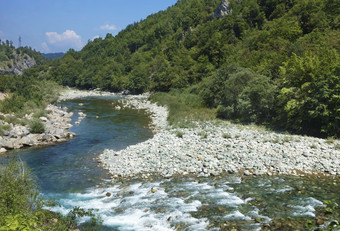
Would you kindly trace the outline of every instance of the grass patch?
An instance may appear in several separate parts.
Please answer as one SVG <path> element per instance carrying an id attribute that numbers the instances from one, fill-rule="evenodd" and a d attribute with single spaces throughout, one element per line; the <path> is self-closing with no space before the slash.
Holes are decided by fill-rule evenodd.
<path id="1" fill-rule="evenodd" d="M 197 134 L 200 136 L 202 137 L 200 138 L 207 138 L 208 136 L 208 134 L 204 131 L 202 131 Z"/>
<path id="2" fill-rule="evenodd" d="M 33 118 L 37 118 L 37 119 L 41 117 L 46 117 L 47 115 L 47 114 L 46 110 L 45 110 L 41 108 L 38 108 L 34 111 Z"/>
<path id="3" fill-rule="evenodd" d="M 165 94 L 162 92 L 156 93 L 150 96 L 150 101 L 156 102 L 160 105 L 169 107 L 169 112 L 168 120 L 171 126 L 182 128 L 195 127 L 195 121 L 202 121 L 211 120 L 215 119 L 216 115 L 216 110 L 214 109 L 207 108 L 204 103 L 200 96 L 189 92 L 189 90 L 183 90 L 185 91 L 177 90 L 173 90 Z"/>
<path id="4" fill-rule="evenodd" d="M 334 147 L 336 150 L 340 150 L 340 144 L 336 144 Z"/>
<path id="5" fill-rule="evenodd" d="M 310 148 L 315 149 L 317 148 L 317 145 L 316 144 L 312 144 L 310 147 Z"/>
<path id="6" fill-rule="evenodd" d="M 184 132 L 182 131 L 178 131 L 177 130 L 176 135 L 178 138 L 183 138 Z"/>
<path id="7" fill-rule="evenodd" d="M 324 142 L 327 144 L 333 144 L 335 141 L 336 140 L 332 137 L 328 137 L 326 141 Z"/>
<path id="8" fill-rule="evenodd" d="M 228 133 L 223 133 L 222 136 L 224 139 L 228 139 L 233 137 Z"/>
<path id="9" fill-rule="evenodd" d="M 30 132 L 32 133 L 39 134 L 44 132 L 45 130 L 45 126 L 41 120 L 39 119 L 34 119 L 30 121 L 29 122 Z"/>
<path id="10" fill-rule="evenodd" d="M 14 125 L 19 123 L 21 121 L 15 116 L 8 116 L 5 118 L 5 122 L 10 123 Z"/>
<path id="11" fill-rule="evenodd" d="M 283 139 L 284 142 L 292 142 L 293 140 L 292 136 L 286 135 Z"/>
<path id="12" fill-rule="evenodd" d="M 3 136 L 5 131 L 6 131 L 10 130 L 11 126 L 9 125 L 0 125 L 0 136 Z"/>

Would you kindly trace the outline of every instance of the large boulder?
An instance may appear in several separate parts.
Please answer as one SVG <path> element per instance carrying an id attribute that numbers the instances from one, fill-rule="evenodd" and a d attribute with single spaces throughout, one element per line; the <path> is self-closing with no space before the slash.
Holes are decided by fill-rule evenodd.
<path id="1" fill-rule="evenodd" d="M 14 137 L 17 138 L 28 135 L 29 133 L 30 135 L 30 132 L 28 128 L 24 126 L 18 125 L 17 125 L 13 127 L 9 134 L 10 137 Z"/>
<path id="2" fill-rule="evenodd" d="M 22 138 L 21 141 L 24 146 L 31 146 L 36 145 L 38 144 L 37 135 L 33 134 L 29 134 L 29 135 Z"/>
<path id="3" fill-rule="evenodd" d="M 4 139 L 0 137 L 0 147 L 2 147 L 6 149 L 14 149 L 13 142 L 9 139 Z"/>

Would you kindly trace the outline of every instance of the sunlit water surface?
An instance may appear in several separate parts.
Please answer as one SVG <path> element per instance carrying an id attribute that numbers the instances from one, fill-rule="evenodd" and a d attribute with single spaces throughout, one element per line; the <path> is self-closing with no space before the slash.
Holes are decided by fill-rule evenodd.
<path id="1" fill-rule="evenodd" d="M 266 177 L 262 176 L 242 178 L 238 176 L 228 175 L 217 177 L 204 178 L 186 177 L 167 179 L 160 178 L 147 181 L 137 180 L 130 180 L 122 183 L 112 182 L 107 171 L 103 170 L 94 159 L 106 148 L 117 150 L 123 149 L 130 145 L 147 140 L 152 137 L 152 132 L 148 129 L 149 119 L 145 112 L 129 109 L 115 110 L 113 105 L 119 96 L 101 96 L 65 101 L 59 105 L 67 107 L 69 111 L 74 112 L 71 131 L 77 134 L 75 138 L 54 146 L 26 149 L 17 152 L 32 170 L 37 177 L 37 181 L 44 196 L 55 198 L 62 206 L 49 209 L 66 214 L 75 206 L 87 209 L 98 209 L 97 213 L 101 216 L 103 223 L 101 230 L 230 230 L 234 228 L 238 230 L 259 230 L 267 224 L 274 225 L 281 222 L 288 227 L 293 226 L 302 230 L 307 220 L 316 216 L 316 208 L 324 206 L 323 201 L 333 199 L 339 202 L 340 183 L 338 179 L 325 178 L 321 179 L 302 177 Z M 87 115 L 79 125 L 74 125 L 78 118 L 78 112 L 82 112 Z"/>

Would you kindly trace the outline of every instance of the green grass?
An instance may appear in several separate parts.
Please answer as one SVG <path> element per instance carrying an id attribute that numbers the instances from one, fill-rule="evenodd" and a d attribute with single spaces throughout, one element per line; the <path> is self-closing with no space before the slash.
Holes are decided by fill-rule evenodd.
<path id="1" fill-rule="evenodd" d="M 37 134 L 42 133 L 45 131 L 45 126 L 42 122 L 42 121 L 38 119 L 34 119 L 30 121 L 29 122 L 30 132 L 33 133 Z"/>
<path id="2" fill-rule="evenodd" d="M 184 132 L 182 131 L 177 130 L 179 131 L 176 132 L 176 136 L 179 138 L 183 138 Z"/>
<path id="3" fill-rule="evenodd" d="M 328 137 L 326 141 L 324 142 L 327 144 L 333 144 L 335 141 L 336 140 L 332 137 Z"/>
<path id="4" fill-rule="evenodd" d="M 57 205 L 51 201 L 47 201 L 39 195 L 38 187 L 30 170 L 17 156 L 12 156 L 7 164 L 0 163 L 0 230 L 76 230 L 77 226 L 76 222 L 79 217 L 90 217 L 90 222 L 87 230 L 98 230 L 102 222 L 99 216 L 96 216 L 91 209 L 87 210 L 77 207 L 72 209 L 67 216 L 49 211 L 43 208 Z M 50 221 L 54 219 L 54 223 Z"/>
<path id="5" fill-rule="evenodd" d="M 46 117 L 47 115 L 47 114 L 46 110 L 45 110 L 41 108 L 38 108 L 34 110 L 34 112 L 33 117 L 38 119 L 38 118 L 42 117 Z"/>
<path id="6" fill-rule="evenodd" d="M 14 125 L 19 123 L 21 121 L 15 116 L 8 116 L 5 118 L 5 122 L 9 123 L 14 124 Z"/>
<path id="7" fill-rule="evenodd" d="M 153 102 L 156 102 L 160 105 L 168 107 L 169 111 L 168 120 L 171 126 L 182 128 L 195 127 L 195 121 L 203 121 L 212 120 L 216 118 L 216 109 L 211 109 L 206 107 L 202 99 L 197 95 L 189 92 L 189 90 L 173 90 L 164 94 L 163 92 L 156 93 L 150 96 L 150 100 Z"/>
<path id="8" fill-rule="evenodd" d="M 334 147 L 336 150 L 340 150 L 340 144 L 336 144 Z"/>
<path id="9" fill-rule="evenodd" d="M 200 135 L 202 139 L 203 137 L 204 139 L 208 137 L 208 134 L 204 131 L 202 131 L 198 133 L 199 137 Z"/>
<path id="10" fill-rule="evenodd" d="M 221 136 L 225 139 L 228 139 L 233 137 L 229 134 L 229 133 L 225 133 Z"/>

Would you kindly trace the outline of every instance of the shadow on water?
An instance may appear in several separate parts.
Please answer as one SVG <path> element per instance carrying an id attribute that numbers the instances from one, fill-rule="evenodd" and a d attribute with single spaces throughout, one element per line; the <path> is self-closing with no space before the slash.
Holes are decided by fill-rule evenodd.
<path id="1" fill-rule="evenodd" d="M 118 150 L 122 149 L 128 146 L 148 139 L 152 137 L 152 133 L 148 128 L 149 118 L 145 113 L 130 109 L 115 110 L 112 103 L 120 97 L 116 96 L 102 96 L 100 97 L 90 97 L 81 99 L 77 99 L 61 102 L 60 106 L 67 107 L 69 112 L 74 112 L 72 119 L 73 127 L 69 130 L 78 134 L 75 138 L 59 144 L 52 146 L 36 148 L 31 148 L 12 152 L 20 154 L 22 160 L 26 162 L 33 172 L 37 177 L 37 181 L 43 193 L 80 192 L 87 188 L 95 186 L 104 179 L 108 179 L 108 172 L 99 167 L 97 162 L 93 160 L 100 153 L 107 148 Z M 87 115 L 78 126 L 75 123 L 79 117 L 78 112 L 82 112 Z"/>

